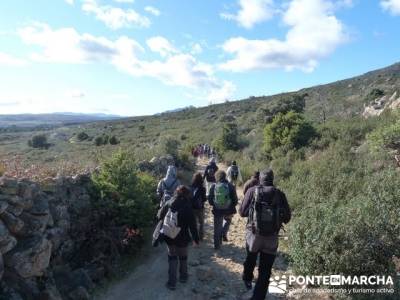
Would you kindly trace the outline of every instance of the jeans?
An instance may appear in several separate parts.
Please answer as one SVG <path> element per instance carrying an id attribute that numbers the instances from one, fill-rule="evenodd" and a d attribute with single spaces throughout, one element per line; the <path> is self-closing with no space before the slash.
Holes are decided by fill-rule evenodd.
<path id="1" fill-rule="evenodd" d="M 205 212 L 204 208 L 202 209 L 195 209 L 193 210 L 195 217 L 198 230 L 200 240 L 203 240 L 204 234 L 204 224 Z"/>
<path id="2" fill-rule="evenodd" d="M 168 253 L 168 262 L 169 266 L 168 271 L 168 283 L 173 286 L 175 286 L 177 281 L 178 265 L 179 261 L 179 274 L 181 279 L 186 279 L 188 276 L 188 268 L 187 261 L 188 251 L 188 247 L 177 247 L 174 245 L 167 245 Z"/>
<path id="3" fill-rule="evenodd" d="M 252 300 L 264 300 L 266 296 L 268 289 L 271 272 L 272 268 L 276 255 L 263 253 L 264 252 L 250 252 L 248 247 L 246 244 L 246 249 L 247 255 L 246 259 L 244 263 L 243 280 L 246 281 L 253 281 L 253 274 L 257 261 L 258 256 L 260 256 L 259 264 L 258 269 L 258 277 L 253 293 Z"/>
<path id="4" fill-rule="evenodd" d="M 230 225 L 232 221 L 232 216 L 216 215 L 214 215 L 214 248 L 219 249 L 222 243 L 222 237 L 227 235 Z"/>

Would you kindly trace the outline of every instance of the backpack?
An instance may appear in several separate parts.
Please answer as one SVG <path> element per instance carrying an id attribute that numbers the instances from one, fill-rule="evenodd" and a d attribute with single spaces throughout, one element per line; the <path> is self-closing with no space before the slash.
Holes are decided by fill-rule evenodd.
<path id="1" fill-rule="evenodd" d="M 203 203 L 200 192 L 200 188 L 198 187 L 194 188 L 192 188 L 192 205 L 193 209 L 202 209 L 203 207 Z"/>
<path id="2" fill-rule="evenodd" d="M 253 232 L 263 236 L 269 236 L 278 233 L 282 225 L 281 216 L 282 209 L 281 204 L 277 197 L 277 190 L 274 188 L 272 197 L 266 197 L 267 193 L 263 193 L 263 186 L 258 186 L 255 191 L 255 195 L 250 208 L 250 222 L 252 226 Z"/>
<path id="3" fill-rule="evenodd" d="M 214 179 L 214 177 L 217 169 L 215 165 L 210 165 L 207 167 L 206 176 L 207 181 L 215 180 Z"/>
<path id="4" fill-rule="evenodd" d="M 214 208 L 222 210 L 227 209 L 231 207 L 232 202 L 230 198 L 229 191 L 229 187 L 228 183 L 218 183 L 213 186 L 215 186 L 214 193 L 215 193 L 214 200 Z"/>
<path id="5" fill-rule="evenodd" d="M 231 178 L 235 181 L 237 180 L 239 175 L 239 171 L 238 166 L 234 165 L 232 165 L 231 168 Z"/>
<path id="6" fill-rule="evenodd" d="M 172 239 L 175 239 L 179 233 L 181 229 L 178 225 L 178 212 L 173 212 L 170 207 L 165 217 L 164 218 L 162 227 L 160 231 L 162 234 Z"/>
<path id="7" fill-rule="evenodd" d="M 172 189 L 175 184 L 177 181 L 177 179 L 175 179 L 169 187 L 166 184 L 164 180 L 163 181 L 163 187 L 164 185 L 163 193 L 160 205 L 160 207 L 162 207 L 164 203 L 165 203 L 170 200 L 173 196 L 174 192 Z"/>

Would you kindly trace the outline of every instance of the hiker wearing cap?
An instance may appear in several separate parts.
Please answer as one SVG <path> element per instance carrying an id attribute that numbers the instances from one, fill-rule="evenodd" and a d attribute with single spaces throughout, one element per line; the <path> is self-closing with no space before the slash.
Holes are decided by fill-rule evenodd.
<path id="1" fill-rule="evenodd" d="M 291 216 L 291 211 L 285 194 L 273 185 L 274 175 L 272 169 L 267 169 L 260 174 L 260 184 L 247 190 L 240 208 L 240 216 L 248 218 L 246 229 L 246 248 L 247 256 L 244 263 L 243 280 L 247 289 L 251 290 L 254 270 L 257 263 L 258 256 L 260 257 L 258 271 L 258 278 L 253 291 L 252 300 L 264 300 L 268 290 L 269 281 L 273 264 L 277 253 L 278 245 L 278 233 L 283 223 L 289 223 Z"/>
<path id="2" fill-rule="evenodd" d="M 227 236 L 231 222 L 233 217 L 236 212 L 236 207 L 238 200 L 235 187 L 227 181 L 226 174 L 224 171 L 221 170 L 216 173 L 216 182 L 211 186 L 208 199 L 209 203 L 212 207 L 212 212 L 214 216 L 214 248 L 218 250 L 221 246 L 222 240 L 227 241 Z"/>
<path id="3" fill-rule="evenodd" d="M 208 164 L 205 169 L 203 176 L 203 180 L 204 178 L 206 182 L 206 190 L 207 196 L 208 196 L 211 185 L 216 182 L 215 175 L 218 170 L 218 167 L 216 163 L 216 159 L 214 157 L 210 159 Z"/>

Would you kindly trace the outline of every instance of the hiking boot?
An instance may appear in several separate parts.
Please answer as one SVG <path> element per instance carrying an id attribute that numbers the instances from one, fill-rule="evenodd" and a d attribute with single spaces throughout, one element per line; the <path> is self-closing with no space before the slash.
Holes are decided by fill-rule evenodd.
<path id="1" fill-rule="evenodd" d="M 173 284 L 169 282 L 167 282 L 166 285 L 167 288 L 172 291 L 176 290 L 176 285 Z"/>
<path id="2" fill-rule="evenodd" d="M 222 239 L 224 242 L 228 242 L 228 239 L 226 235 L 225 234 L 222 238 Z"/>
<path id="3" fill-rule="evenodd" d="M 247 290 L 251 290 L 252 288 L 252 281 L 248 281 L 244 280 L 244 284 Z"/>
<path id="4" fill-rule="evenodd" d="M 179 278 L 179 282 L 182 283 L 187 283 L 188 279 L 188 276 L 183 276 Z"/>

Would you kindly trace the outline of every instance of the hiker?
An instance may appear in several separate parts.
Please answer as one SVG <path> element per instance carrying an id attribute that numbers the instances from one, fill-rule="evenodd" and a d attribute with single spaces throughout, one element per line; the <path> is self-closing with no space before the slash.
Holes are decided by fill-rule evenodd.
<path id="1" fill-rule="evenodd" d="M 198 246 L 199 242 L 199 238 L 195 218 L 192 207 L 191 198 L 191 193 L 190 189 L 180 184 L 176 190 L 174 196 L 161 207 L 157 215 L 159 220 L 164 220 L 160 231 L 163 239 L 167 245 L 168 255 L 168 262 L 169 266 L 168 273 L 168 280 L 166 284 L 166 287 L 171 290 L 175 290 L 177 281 L 178 269 L 178 262 L 179 264 L 179 281 L 182 283 L 186 283 L 188 279 L 188 266 L 187 262 L 188 256 L 188 245 L 193 240 L 194 245 Z"/>
<path id="2" fill-rule="evenodd" d="M 171 199 L 176 189 L 180 184 L 180 182 L 178 178 L 177 177 L 177 170 L 175 166 L 170 165 L 167 170 L 166 175 L 163 179 L 160 180 L 157 187 L 157 195 L 160 200 L 160 207 L 166 202 Z"/>
<path id="3" fill-rule="evenodd" d="M 204 219 L 205 217 L 204 204 L 207 200 L 206 194 L 206 190 L 203 184 L 203 179 L 202 174 L 198 172 L 194 174 L 192 181 L 191 187 L 192 191 L 192 206 L 196 220 L 199 236 L 200 241 L 203 240 L 204 234 Z"/>
<path id="4" fill-rule="evenodd" d="M 239 183 L 243 183 L 241 173 L 236 161 L 232 161 L 232 163 L 227 170 L 227 176 L 228 180 L 232 185 L 236 186 L 238 182 Z"/>
<path id="5" fill-rule="evenodd" d="M 229 227 L 232 221 L 233 215 L 236 214 L 236 207 L 238 200 L 235 187 L 227 181 L 225 172 L 221 170 L 216 173 L 216 182 L 211 186 L 209 195 L 208 199 L 209 203 L 212 207 L 212 212 L 214 216 L 214 247 L 217 251 L 220 248 L 222 241 L 228 241 L 227 235 L 229 230 Z"/>
<path id="6" fill-rule="evenodd" d="M 267 294 L 271 270 L 277 253 L 278 245 L 278 233 L 283 223 L 289 223 L 291 216 L 291 211 L 285 195 L 282 191 L 274 187 L 273 181 L 274 177 L 273 170 L 269 169 L 262 172 L 260 176 L 260 184 L 249 189 L 246 193 L 240 209 L 240 216 L 248 218 L 246 229 L 246 248 L 247 256 L 244 263 L 243 280 L 248 291 L 252 288 L 253 273 L 256 265 L 258 256 L 260 256 L 258 271 L 258 277 L 251 300 L 264 300 Z"/>
<path id="7" fill-rule="evenodd" d="M 260 172 L 259 171 L 255 171 L 253 175 L 244 185 L 243 190 L 243 194 L 245 195 L 247 191 L 248 190 L 252 187 L 259 185 Z"/>
<path id="8" fill-rule="evenodd" d="M 215 174 L 218 170 L 218 167 L 216 163 L 216 159 L 215 158 L 211 158 L 208 164 L 205 169 L 203 177 L 206 181 L 206 192 L 207 196 L 208 196 L 211 185 L 216 182 L 215 175 Z"/>

